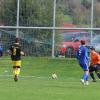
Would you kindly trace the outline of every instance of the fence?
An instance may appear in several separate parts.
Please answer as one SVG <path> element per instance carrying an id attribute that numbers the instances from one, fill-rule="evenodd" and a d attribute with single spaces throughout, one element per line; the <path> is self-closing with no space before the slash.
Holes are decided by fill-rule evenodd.
<path id="1" fill-rule="evenodd" d="M 58 34 L 72 30 L 75 32 L 78 30 L 88 32 L 92 35 L 90 35 L 90 39 L 92 42 L 93 34 L 96 33 L 98 34 L 100 29 L 99 26 L 99 13 L 97 12 L 100 12 L 96 6 L 99 6 L 100 2 L 97 0 L 94 3 L 94 0 L 47 0 L 0 0 L 0 42 L 4 49 L 4 52 L 7 52 L 6 51 L 12 43 L 16 37 L 20 37 L 23 50 L 28 54 L 26 55 L 39 56 L 50 56 L 54 57 L 59 50 L 62 41 L 60 35 Z M 74 26 L 69 26 L 72 25 Z"/>

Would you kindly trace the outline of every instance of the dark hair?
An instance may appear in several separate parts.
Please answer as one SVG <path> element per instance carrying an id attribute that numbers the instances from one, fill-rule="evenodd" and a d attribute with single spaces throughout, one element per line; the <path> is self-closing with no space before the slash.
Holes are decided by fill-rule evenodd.
<path id="1" fill-rule="evenodd" d="M 15 42 L 18 43 L 20 39 L 19 38 L 15 38 Z"/>
<path id="2" fill-rule="evenodd" d="M 82 45 L 85 45 L 85 40 L 82 40 L 80 41 Z"/>
<path id="3" fill-rule="evenodd" d="M 95 49 L 93 46 L 89 48 L 92 50 L 96 50 Z"/>

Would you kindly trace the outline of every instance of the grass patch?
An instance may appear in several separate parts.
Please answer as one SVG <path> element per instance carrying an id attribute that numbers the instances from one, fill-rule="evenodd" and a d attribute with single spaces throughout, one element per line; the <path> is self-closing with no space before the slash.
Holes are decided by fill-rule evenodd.
<path id="1" fill-rule="evenodd" d="M 76 59 L 57 58 L 54 59 L 45 57 L 24 57 L 22 58 L 22 62 L 21 75 L 18 82 L 14 82 L 12 76 L 8 76 L 11 75 L 12 75 L 12 70 L 11 61 L 9 57 L 2 57 L 4 58 L 0 58 L 0 99 L 3 100 L 85 100 L 83 99 L 92 100 L 99 100 L 100 96 L 100 91 L 99 87 L 100 83 L 99 79 L 96 83 L 92 83 L 90 79 L 90 85 L 88 86 L 84 86 L 79 82 L 82 74 L 82 70 L 81 69 L 77 63 Z M 51 75 L 54 73 L 55 73 L 58 75 L 58 79 L 56 80 L 51 79 Z M 32 77 L 29 77 L 30 76 Z"/>

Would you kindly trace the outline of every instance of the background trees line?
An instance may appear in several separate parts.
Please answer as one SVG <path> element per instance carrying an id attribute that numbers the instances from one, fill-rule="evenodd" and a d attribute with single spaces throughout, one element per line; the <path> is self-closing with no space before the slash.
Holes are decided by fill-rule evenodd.
<path id="1" fill-rule="evenodd" d="M 56 26 L 61 26 L 65 23 L 71 23 L 77 26 L 78 27 L 90 27 L 91 25 L 91 19 L 90 21 L 91 15 L 91 6 L 92 0 L 55 0 L 57 1 L 56 4 Z M 39 26 L 45 27 L 53 26 L 53 0 L 20 0 L 20 6 L 19 11 L 20 9 L 19 16 L 19 25 L 22 26 L 34 26 L 38 27 Z M 16 26 L 17 14 L 17 0 L 0 0 L 0 25 L 11 26 Z M 52 36 L 52 30 L 30 29 L 20 29 L 21 33 L 23 33 L 23 37 L 29 42 L 35 42 L 38 44 L 35 46 L 39 47 L 41 45 L 37 43 L 40 43 L 51 44 Z M 94 0 L 94 22 L 93 26 L 95 27 L 99 27 L 100 25 L 100 18 L 99 20 L 100 14 L 100 0 Z M 60 41 L 59 36 L 56 36 L 55 41 Z M 62 31 L 56 31 L 56 33 L 60 33 Z M 50 49 L 51 51 L 51 47 L 47 47 Z"/>
<path id="2" fill-rule="evenodd" d="M 53 0 L 20 0 L 20 25 L 23 26 L 52 26 L 53 24 Z M 80 25 L 85 27 L 90 25 L 91 10 L 91 6 L 92 0 L 57 0 L 56 17 L 56 26 L 58 26 L 62 25 L 63 22 L 74 23 L 72 24 Z M 0 23 L 6 25 L 16 25 L 17 4 L 17 0 L 0 0 Z M 99 26 L 100 20 L 99 22 L 100 10 L 100 0 L 94 0 L 94 27 L 95 27 Z"/>

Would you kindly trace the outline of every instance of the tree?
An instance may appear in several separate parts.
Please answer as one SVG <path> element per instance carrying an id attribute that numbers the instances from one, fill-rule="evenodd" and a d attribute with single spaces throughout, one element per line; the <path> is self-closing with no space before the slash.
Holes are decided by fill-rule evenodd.
<path id="1" fill-rule="evenodd" d="M 81 4 L 87 9 L 91 8 L 91 1 L 89 0 L 82 0 Z"/>
<path id="2" fill-rule="evenodd" d="M 5 1 L 0 1 L 2 2 L 0 6 L 0 18 L 1 24 L 6 25 L 10 25 L 11 26 L 16 25 L 16 16 L 17 14 L 16 13 L 17 9 L 16 4 L 16 0 L 3 0 Z"/>
<path id="3" fill-rule="evenodd" d="M 46 0 L 48 1 L 42 0 L 20 0 L 20 8 L 19 25 L 24 26 L 43 26 L 41 27 L 46 26 L 52 26 L 53 24 L 53 1 L 51 0 Z M 0 20 L 4 26 L 5 25 L 12 26 L 12 25 L 16 26 L 17 7 L 17 0 L 4 0 L 1 7 L 0 8 Z M 27 41 L 29 40 L 33 40 L 30 42 L 37 43 L 37 45 L 40 45 L 40 43 L 42 47 L 40 48 L 45 48 L 44 44 L 45 45 L 51 44 L 47 41 L 53 41 L 51 40 L 52 38 L 52 31 L 50 30 L 46 30 L 38 29 L 40 30 L 32 29 L 28 30 L 24 29 L 22 30 L 21 30 L 24 34 L 24 38 L 26 39 L 27 37 Z M 51 49 L 51 47 L 47 47 L 49 48 L 43 50 L 47 51 L 47 49 Z M 38 49 L 40 49 L 39 47 Z M 39 42 L 36 42 L 37 41 Z"/>

